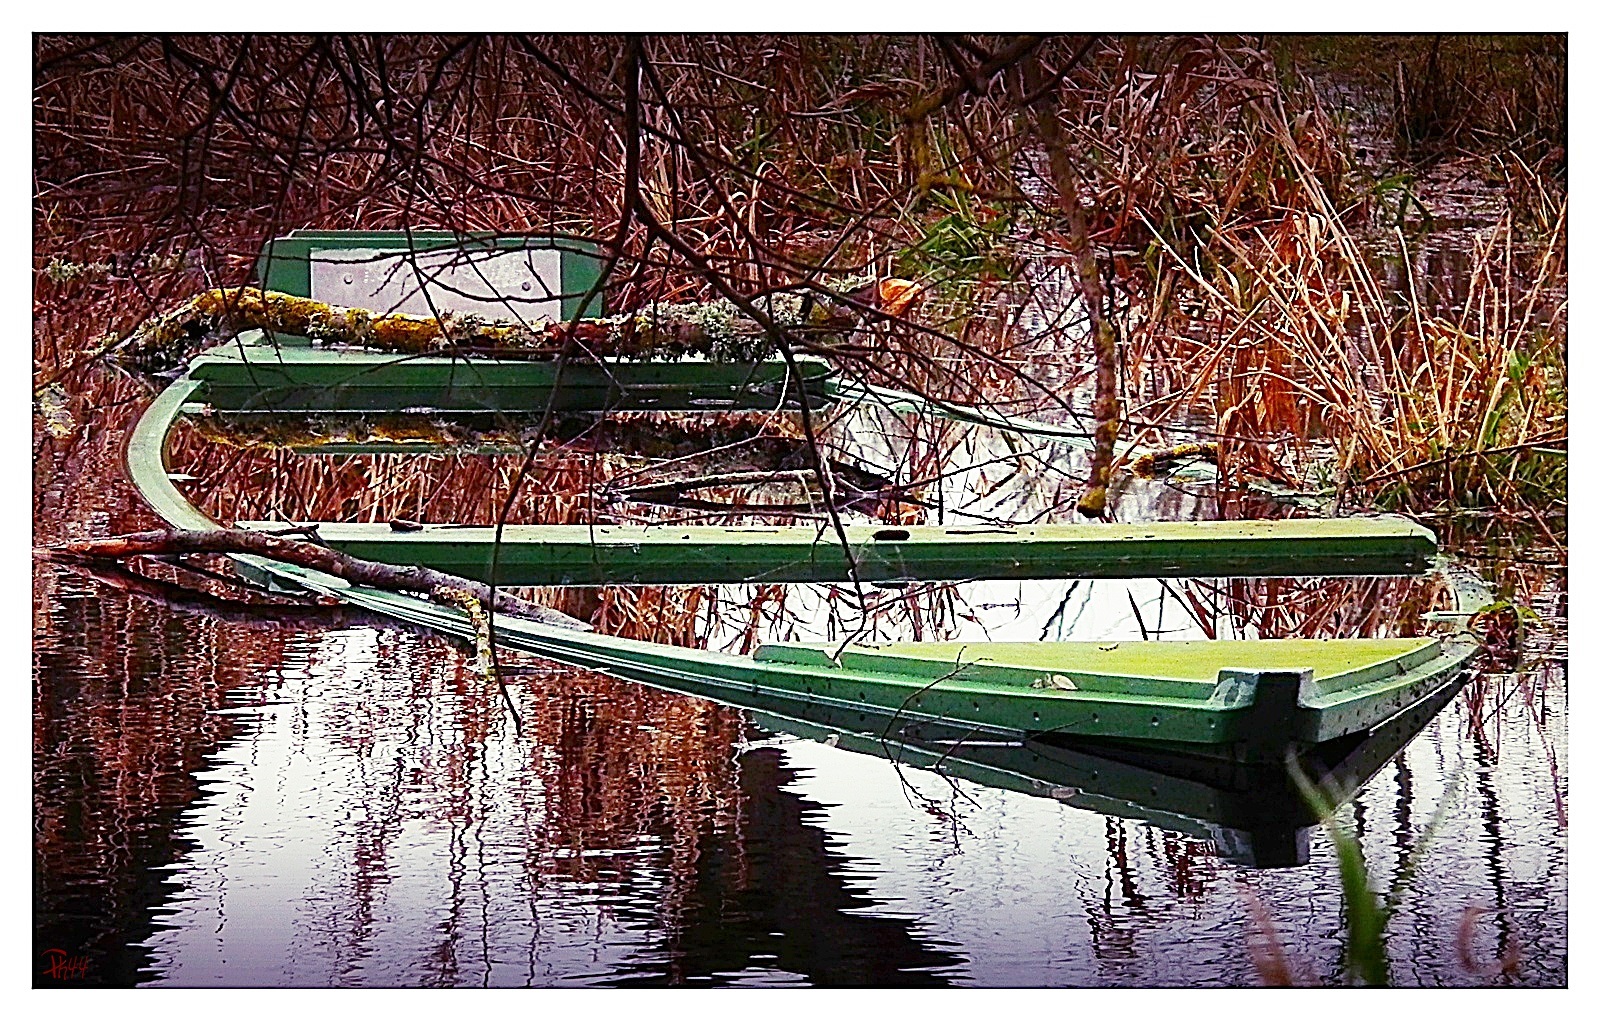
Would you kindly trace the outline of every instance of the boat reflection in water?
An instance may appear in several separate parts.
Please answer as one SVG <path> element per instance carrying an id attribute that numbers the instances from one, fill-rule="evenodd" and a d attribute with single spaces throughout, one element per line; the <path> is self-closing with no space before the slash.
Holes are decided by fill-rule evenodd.
<path id="1" fill-rule="evenodd" d="M 1459 693 L 1463 682 L 1457 679 L 1370 731 L 1307 748 L 1287 749 L 1276 763 L 1245 763 L 1094 739 L 1033 736 L 900 719 L 892 715 L 826 706 L 774 693 L 743 695 L 738 701 L 761 727 L 988 786 L 1047 798 L 1100 814 L 1148 822 L 1154 826 L 1211 841 L 1222 858 L 1247 867 L 1282 868 L 1308 864 L 1310 830 L 1321 822 L 1301 792 L 1300 781 L 1309 780 L 1347 800 L 1399 753 Z"/>

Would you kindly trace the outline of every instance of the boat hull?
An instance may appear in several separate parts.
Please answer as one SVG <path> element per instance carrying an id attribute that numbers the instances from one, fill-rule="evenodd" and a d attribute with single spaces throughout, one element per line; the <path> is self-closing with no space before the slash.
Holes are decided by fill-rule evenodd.
<path id="1" fill-rule="evenodd" d="M 753 697 L 780 696 L 834 711 L 1005 732 L 1131 742 L 1235 761 L 1279 761 L 1287 749 L 1310 746 L 1372 729 L 1442 690 L 1469 662 L 1478 648 L 1459 622 L 1488 600 L 1479 587 L 1457 587 L 1458 628 L 1444 640 L 1348 641 L 1338 648 L 1363 650 L 1360 655 L 1330 658 L 1330 643 L 1308 642 L 1267 655 L 1267 642 L 1205 643 L 1187 651 L 1170 642 L 1143 643 L 1142 657 L 1162 659 L 1158 668 L 1108 669 L 1103 661 L 1113 653 L 1092 643 L 1039 643 L 1027 654 L 993 645 L 909 644 L 836 650 L 813 646 L 768 645 L 752 656 L 735 656 L 568 630 L 501 616 L 496 622 L 495 641 L 568 665 L 741 706 Z M 1391 519 L 1367 519 L 1358 524 L 1286 522 L 1221 523 L 1214 537 L 1237 545 L 1243 535 L 1267 544 L 1225 554 L 1266 565 L 1276 556 L 1274 541 L 1290 557 L 1360 556 L 1353 529 L 1370 531 L 1371 548 L 1415 571 L 1434 540 L 1427 530 Z M 203 371 L 177 380 L 147 411 L 130 439 L 129 470 L 142 495 L 170 524 L 183 528 L 218 528 L 177 491 L 166 471 L 167 433 L 188 402 L 213 396 Z M 246 575 L 277 585 L 319 592 L 395 618 L 471 639 L 476 631 L 466 612 L 412 596 L 355 587 L 328 575 L 254 557 L 236 557 Z M 1206 527 L 1188 524 L 1102 531 L 1099 539 L 1058 542 L 1057 552 L 1077 546 L 1114 563 L 1122 551 L 1142 551 L 1141 574 L 1156 560 L 1182 560 L 1162 547 L 1162 529 L 1198 536 Z M 945 532 L 921 543 L 924 553 L 968 545 L 964 565 L 984 558 L 984 543 L 1017 544 L 1016 529 L 956 538 Z M 898 574 L 918 574 L 905 566 L 904 550 L 918 545 L 910 528 L 876 528 L 865 545 L 872 551 L 899 550 Z M 1215 573 L 1216 561 L 1200 556 L 1174 573 Z M 592 529 L 571 525 L 568 543 L 592 542 Z M 661 559 L 689 581 L 689 568 L 666 552 Z M 384 541 L 379 559 L 390 560 L 403 541 Z M 689 549 L 696 544 L 679 539 L 660 548 Z M 811 532 L 811 547 L 825 548 L 822 536 Z M 617 581 L 604 572 L 593 581 Z"/>

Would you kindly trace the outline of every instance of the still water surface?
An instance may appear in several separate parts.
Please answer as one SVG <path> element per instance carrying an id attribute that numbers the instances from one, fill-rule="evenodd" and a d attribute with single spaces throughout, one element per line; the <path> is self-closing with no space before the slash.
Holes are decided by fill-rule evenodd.
<path id="1" fill-rule="evenodd" d="M 895 985 L 1253 985 L 1275 949 L 1299 983 L 1339 983 L 1344 926 L 1336 861 L 1326 833 L 1310 828 L 1305 866 L 1257 869 L 1196 827 L 1085 808 L 1061 789 L 1007 790 L 849 750 L 831 738 L 762 727 L 749 712 L 519 658 L 507 676 L 525 718 L 522 734 L 472 669 L 469 652 L 440 637 L 338 612 L 290 623 L 156 601 L 61 568 L 35 567 L 34 748 L 36 975 L 53 947 L 88 959 L 86 984 L 202 986 Z M 1564 641 L 1518 671 L 1474 673 L 1463 691 L 1343 811 L 1361 838 L 1377 886 L 1386 889 L 1453 788 L 1417 879 L 1388 928 L 1394 982 L 1404 985 L 1565 984 L 1567 943 L 1566 702 Z M 956 593 L 954 607 L 978 607 L 1040 637 L 1041 627 L 1088 638 L 1137 638 L 1145 625 L 1190 638 L 1168 601 L 1136 582 L 1113 587 L 1074 593 L 1011 584 Z M 135 528 L 142 514 L 110 472 L 120 449 L 117 421 L 77 444 L 43 444 L 35 510 L 41 537 Z M 1371 589 L 1344 587 L 1340 597 L 1382 603 Z"/>
<path id="2" fill-rule="evenodd" d="M 1146 797 L 1119 767 L 1096 764 L 1030 785 L 896 762 L 823 729 L 783 726 L 751 712 L 511 656 L 505 670 L 523 730 L 474 671 L 470 651 L 438 636 L 336 610 L 285 615 L 156 599 L 62 568 L 36 563 L 33 576 L 34 974 L 36 985 L 306 986 L 799 985 L 1184 986 L 1260 984 L 1279 959 L 1297 984 L 1341 983 L 1345 918 L 1333 845 L 1320 828 L 1279 827 L 1304 864 L 1274 869 L 1235 818 L 1172 797 L 1168 778 Z M 1567 978 L 1567 728 L 1564 554 L 1516 540 L 1485 546 L 1471 522 L 1440 531 L 1506 592 L 1527 592 L 1544 621 L 1519 662 L 1488 664 L 1340 810 L 1361 840 L 1376 888 L 1389 889 L 1436 819 L 1418 874 L 1387 928 L 1393 982 L 1402 985 L 1564 985 Z M 615 627 L 681 615 L 691 626 L 670 637 L 740 651 L 756 640 L 835 640 L 864 624 L 863 639 L 1047 640 L 1408 633 L 1431 596 L 1414 581 L 1348 579 L 1328 582 L 990 583 L 909 592 L 792 586 L 783 593 L 725 587 L 703 602 L 624 603 Z M 416 476 L 304 457 L 249 454 L 179 436 L 196 503 L 224 517 L 274 519 L 339 518 L 341 486 L 382 477 L 401 513 L 431 520 L 466 520 L 435 505 L 486 484 L 482 463 L 456 458 Z M 1070 502 L 1082 466 L 1017 456 L 1012 442 L 974 429 L 954 447 L 885 416 L 839 438 L 848 455 L 940 476 L 936 521 L 1048 521 Z M 34 541 L 111 534 L 156 525 L 121 479 L 124 435 L 149 394 L 135 381 L 96 371 L 84 379 L 86 417 L 68 437 L 35 436 Z M 1178 481 L 1123 496 L 1124 518 L 1183 520 L 1217 513 L 1204 484 Z M 1251 786 L 1218 782 L 1213 800 L 1250 808 Z M 51 979 L 52 950 L 81 964 L 81 974 Z"/>

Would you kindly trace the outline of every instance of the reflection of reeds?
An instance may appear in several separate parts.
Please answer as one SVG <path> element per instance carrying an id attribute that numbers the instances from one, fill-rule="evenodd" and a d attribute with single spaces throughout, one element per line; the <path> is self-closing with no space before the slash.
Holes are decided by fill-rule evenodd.
<path id="1" fill-rule="evenodd" d="M 690 870 L 701 827 L 731 825 L 737 810 L 735 763 L 727 752 L 741 725 L 738 712 L 696 699 L 687 699 L 586 675 L 568 673 L 536 676 L 521 694 L 524 700 L 543 708 L 529 719 L 537 745 L 560 753 L 542 772 L 552 846 L 575 849 L 626 849 L 651 832 L 670 839 L 667 845 L 684 854 L 683 867 Z M 589 867 L 582 855 L 573 855 L 560 868 L 579 871 Z"/>
<path id="2" fill-rule="evenodd" d="M 1177 922 L 1214 893 L 1223 875 L 1217 858 L 1203 841 L 1108 817 L 1103 821 L 1106 863 L 1101 884 L 1079 884 L 1079 892 L 1097 959 L 1113 980 L 1121 970 L 1130 968 L 1148 949 L 1140 944 Z M 1146 974 L 1143 981 L 1165 984 L 1167 980 Z"/>
<path id="3" fill-rule="evenodd" d="M 1412 511 L 1465 502 L 1529 511 L 1564 500 L 1565 374 L 1565 217 L 1562 89 L 1537 75 L 1518 87 L 1509 123 L 1541 132 L 1542 151 L 1512 144 L 1492 162 L 1506 181 L 1511 214 L 1471 252 L 1468 293 L 1458 309 L 1429 310 L 1425 280 L 1384 277 L 1364 221 L 1386 194 L 1364 184 L 1333 117 L 1264 54 L 1236 40 L 1146 38 L 1052 39 L 1039 53 L 1064 73 L 1062 127 L 1083 160 L 1095 238 L 1117 277 L 1129 428 L 1159 444 L 1217 431 L 1230 481 L 1249 473 L 1332 485 Z M 35 541 L 152 525 L 121 477 L 120 437 L 146 399 L 142 385 L 81 365 L 105 338 L 209 284 L 241 282 L 264 240 L 292 227 L 605 232 L 619 221 L 618 118 L 584 94 L 613 95 L 618 39 L 217 37 L 38 39 L 35 48 L 35 381 L 60 378 L 73 428 L 35 436 Z M 751 36 L 651 40 L 660 89 L 644 97 L 654 126 L 670 123 L 657 99 L 670 94 L 687 138 L 716 140 L 715 160 L 699 161 L 653 134 L 642 140 L 643 192 L 667 222 L 749 294 L 825 272 L 901 271 L 930 287 L 916 330 L 869 325 L 839 348 L 845 372 L 942 396 L 1068 416 L 1085 373 L 1071 289 L 1051 290 L 1062 252 L 1048 211 L 1015 196 L 1034 188 L 1028 139 L 1015 137 L 1014 84 L 1004 74 L 935 111 L 915 140 L 904 131 L 904 108 L 952 77 L 929 38 Z M 101 595 L 56 620 L 54 590 L 36 574 L 36 630 L 44 639 L 35 710 L 43 869 L 113 873 L 153 805 L 186 800 L 196 757 L 218 742 L 215 692 L 271 674 L 285 638 L 210 627 Z M 501 719 L 492 698 L 459 673 L 448 678 L 462 706 L 396 697 L 416 721 L 451 729 L 450 751 L 418 765 L 424 803 L 464 833 L 474 798 L 511 798 L 526 825 L 547 812 L 552 848 L 609 848 L 652 832 L 689 851 L 674 859 L 674 882 L 688 884 L 700 818 L 739 825 L 737 786 L 728 779 L 737 718 L 728 711 L 583 674 L 519 675 L 536 740 L 528 748 L 543 792 L 486 790 L 476 757 Z M 517 469 L 515 458 L 312 457 L 228 449 L 180 434 L 177 453 L 195 499 L 221 517 L 494 521 Z M 1434 598 L 1424 583 L 1352 581 L 1187 583 L 1173 588 L 1209 634 L 1405 634 Z M 632 636 L 691 643 L 698 627 L 729 632 L 747 650 L 778 614 L 827 613 L 778 588 L 758 588 L 747 605 L 720 605 L 713 590 L 601 589 L 566 595 L 562 607 Z M 1477 146 L 1490 113 L 1480 67 L 1441 60 L 1438 73 L 1408 56 L 1398 120 L 1414 140 Z M 1137 934 L 1109 905 L 1124 896 L 1148 927 L 1170 917 L 1132 882 L 1134 857 L 1153 854 L 1172 892 L 1198 895 L 1213 864 L 1192 842 L 1131 848 L 1121 823 L 1108 833 L 1106 907 L 1091 921 L 1110 957 L 1129 952 Z M 595 521 L 595 488 L 638 467 L 599 448 L 541 459 L 510 520 Z M 945 585 L 832 595 L 851 619 L 875 613 L 887 631 L 942 638 L 963 608 Z M 706 297 L 706 281 L 645 247 L 636 221 L 609 301 L 613 308 Z M 1471 734 L 1492 749 L 1502 714 L 1543 704 L 1549 666 L 1470 688 Z M 883 452 L 942 509 L 952 429 L 930 419 Z M 81 707 L 54 697 L 53 667 L 72 643 L 94 676 Z M 375 824 L 352 862 L 364 898 L 378 888 L 388 830 Z M 62 776 L 92 778 L 81 821 L 48 800 Z M 1565 584 L 1558 566 L 1513 569 L 1519 599 Z M 461 662 L 426 645 L 398 665 L 432 679 Z M 595 858 L 532 855 L 529 868 L 593 878 Z M 413 777 L 372 777 L 367 804 L 379 813 Z M 922 520 L 929 510 L 909 501 L 878 508 L 888 521 Z M 376 733 L 354 713 L 343 737 L 358 752 Z M 1335 471 L 1320 479 L 1320 443 L 1333 446 Z M 749 495 L 717 490 L 734 519 Z M 1555 742 L 1541 730 L 1560 798 Z M 561 79 L 527 47 L 559 56 Z"/>
<path id="4" fill-rule="evenodd" d="M 1431 843 L 1448 818 L 1462 777 L 1459 773 L 1449 781 L 1435 811 L 1400 862 L 1389 890 L 1381 893 L 1373 888 L 1361 842 L 1337 814 L 1340 806 L 1355 794 L 1327 782 L 1315 783 L 1306 776 L 1297 760 L 1289 759 L 1290 773 L 1304 798 L 1320 818 L 1334 846 L 1339 871 L 1344 912 L 1345 941 L 1344 962 L 1346 980 L 1369 986 L 1387 986 L 1390 982 L 1390 960 L 1384 931 L 1417 877 Z"/>
<path id="5" fill-rule="evenodd" d="M 1191 580 L 1165 583 L 1178 604 L 1210 637 L 1308 638 L 1409 636 L 1418 633 L 1422 614 L 1435 609 L 1455 609 L 1440 602 L 1449 587 L 1443 578 L 1430 576 L 1422 578 L 1266 579 Z"/>
<path id="6" fill-rule="evenodd" d="M 174 615 L 158 604 L 112 592 L 74 574 L 47 567 L 35 572 L 34 669 L 32 725 L 35 930 L 38 946 L 71 945 L 93 958 L 92 983 L 131 984 L 148 965 L 148 955 L 129 947 L 150 934 L 152 910 L 167 890 L 150 872 L 167 866 L 184 849 L 176 834 L 178 812 L 200 794 L 195 773 L 238 730 L 230 717 L 217 714 L 229 694 L 258 681 L 257 670 L 276 663 L 281 626 L 268 621 L 222 624 L 199 617 Z"/>
<path id="7" fill-rule="evenodd" d="M 1540 756 L 1549 772 L 1549 798 L 1557 829 L 1567 827 L 1566 782 L 1556 748 L 1566 740 L 1564 733 L 1558 737 L 1550 732 L 1549 693 L 1564 665 L 1544 660 L 1521 666 L 1508 672 L 1485 670 L 1475 674 L 1462 697 L 1467 736 L 1476 746 L 1486 762 L 1493 764 L 1500 761 L 1507 720 L 1515 720 L 1532 729 Z"/>
<path id="8" fill-rule="evenodd" d="M 360 769 L 347 852 L 329 862 L 328 901 L 347 921 L 328 925 L 328 944 L 358 950 L 375 923 L 392 863 L 391 844 L 412 823 L 441 824 L 470 831 L 492 801 L 495 823 L 528 829 L 527 868 L 533 885 L 561 878 L 587 882 L 631 867 L 631 856 L 587 857 L 583 851 L 632 849 L 645 839 L 660 845 L 668 902 L 681 901 L 693 889 L 698 849 L 706 833 L 736 824 L 740 787 L 732 748 L 743 724 L 735 710 L 573 671 L 517 671 L 508 680 L 528 719 L 525 739 L 512 738 L 495 694 L 474 679 L 464 657 L 437 641 L 380 631 L 381 669 L 313 698 L 320 737 L 337 753 L 365 761 L 384 748 L 401 748 L 394 768 Z M 309 661 L 287 672 L 285 654 L 290 645 L 316 650 L 319 644 L 270 621 L 214 622 L 133 598 L 48 570 L 36 605 L 58 609 L 36 622 L 38 665 L 34 709 L 36 883 L 43 912 L 82 910 L 106 928 L 103 962 L 119 960 L 116 925 L 142 925 L 151 892 L 139 886 L 145 869 L 169 864 L 176 815 L 198 796 L 196 774 L 236 731 L 232 717 L 215 714 L 229 692 L 244 706 L 306 673 L 340 668 Z M 132 972 L 101 975 L 107 981 L 133 981 Z M 487 763 L 491 747 L 514 752 Z"/>

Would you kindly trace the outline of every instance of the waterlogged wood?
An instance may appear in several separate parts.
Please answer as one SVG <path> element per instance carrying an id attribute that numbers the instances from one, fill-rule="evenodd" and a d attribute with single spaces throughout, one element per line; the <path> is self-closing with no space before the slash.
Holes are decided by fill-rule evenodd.
<path id="1" fill-rule="evenodd" d="M 1372 681 L 1421 665 L 1439 654 L 1440 642 L 1432 637 L 1385 639 L 1271 639 L 1191 641 L 1133 641 L 1010 643 L 902 643 L 850 646 L 839 655 L 841 665 L 941 676 L 956 671 L 972 678 L 1034 680 L 1042 671 L 1071 676 L 1074 687 L 1083 690 L 1126 690 L 1137 683 L 1179 697 L 1208 697 L 1222 671 L 1233 669 L 1289 671 L 1310 670 L 1318 683 L 1332 690 Z M 821 662 L 833 652 L 832 646 L 818 644 L 763 645 L 759 658 L 794 663 Z"/>
<path id="2" fill-rule="evenodd" d="M 1238 643 L 1239 665 L 1219 667 L 1215 683 L 1162 675 L 1124 676 L 1100 688 L 1059 668 L 1065 650 L 1018 654 L 994 678 L 964 666 L 966 651 L 877 648 L 878 660 L 849 664 L 824 649 L 761 651 L 755 658 L 643 642 L 577 630 L 509 614 L 498 622 L 493 641 L 565 664 L 740 705 L 753 694 L 776 692 L 852 712 L 889 712 L 898 720 L 1004 731 L 1097 737 L 1238 760 L 1281 761 L 1286 749 L 1365 731 L 1443 689 L 1477 651 L 1477 643 L 1459 632 L 1445 643 L 1374 649 L 1380 657 L 1319 678 L 1315 665 L 1285 668 L 1270 656 L 1253 663 L 1249 643 Z M 1184 571 L 1227 575 L 1229 561 L 1269 566 L 1265 573 L 1391 573 L 1421 571 L 1435 551 L 1434 535 L 1409 521 L 1393 518 L 1048 527 L 1078 531 L 1076 562 L 1095 576 L 1156 576 Z M 1008 570 L 1039 571 L 1029 529 L 866 526 L 871 531 L 836 545 L 831 534 L 810 529 L 707 529 L 722 541 L 697 541 L 691 525 L 638 529 L 622 543 L 596 543 L 608 527 L 512 526 L 502 558 L 578 554 L 601 581 L 616 581 L 619 563 L 632 556 L 674 566 L 679 583 L 694 576 L 684 565 L 711 562 L 747 575 L 759 555 L 791 564 L 802 547 L 814 563 L 861 564 L 864 551 L 907 578 L 904 549 L 945 554 L 964 543 L 960 564 L 1008 562 Z M 398 590 L 365 583 L 374 575 L 335 570 L 334 552 L 311 544 L 309 567 L 283 561 L 285 537 L 264 535 L 232 546 L 174 489 L 162 456 L 167 430 L 202 382 L 184 378 L 164 392 L 141 419 L 130 442 L 129 465 L 140 492 L 171 522 L 196 522 L 193 545 L 174 547 L 162 532 L 75 544 L 81 552 L 129 550 L 164 553 L 184 549 L 229 553 L 294 586 L 474 641 L 484 635 L 454 595 L 441 606 L 437 582 L 474 594 L 486 591 L 480 584 L 442 574 L 434 564 L 366 564 L 412 582 Z M 404 541 L 433 543 L 410 549 L 433 557 L 475 538 L 475 555 L 494 554 L 494 531 L 433 526 L 375 535 L 369 525 L 365 538 L 380 539 L 378 559 L 404 561 Z M 1457 606 L 1470 612 L 1486 600 L 1480 591 Z M 325 525 L 327 542 L 349 525 Z"/>
<path id="3" fill-rule="evenodd" d="M 1214 842 L 1221 857 L 1251 867 L 1302 866 L 1309 859 L 1305 829 L 1321 821 L 1280 761 L 1218 769 L 1213 759 L 1172 753 L 1165 749 L 1119 747 L 1114 750 L 1093 743 L 1053 741 L 1047 738 L 976 732 L 969 728 L 907 721 L 895 713 L 870 713 L 764 689 L 740 699 L 756 724 L 857 752 L 1034 797 L 1044 797 L 1109 816 L 1138 819 Z M 1429 694 L 1352 746 L 1346 742 L 1304 754 L 1298 761 L 1305 773 L 1328 788 L 1354 792 L 1405 747 L 1459 690 L 1459 679 Z"/>
<path id="4" fill-rule="evenodd" d="M 1141 703 L 1150 708 L 1148 717 L 1129 717 L 1124 732 L 1103 735 L 1159 742 L 1207 742 L 1206 732 L 1226 728 L 1231 740 L 1245 742 L 1258 752 L 1291 743 L 1313 745 L 1378 726 L 1449 682 L 1477 652 L 1478 643 L 1456 637 L 1447 641 L 1425 637 L 1402 639 L 1294 639 L 1176 642 L 899 643 L 847 647 L 790 643 L 762 645 L 755 657 L 763 662 L 918 678 L 931 686 L 961 686 L 961 690 L 991 692 L 990 705 L 974 703 L 971 720 L 1015 720 L 1008 692 L 1047 690 L 1112 706 Z"/>
<path id="5" fill-rule="evenodd" d="M 1129 472 L 1140 477 L 1149 478 L 1169 468 L 1177 462 L 1187 459 L 1200 458 L 1216 464 L 1219 456 L 1218 445 L 1214 443 L 1183 443 L 1167 449 L 1147 451 L 1128 463 Z"/>
<path id="6" fill-rule="evenodd" d="M 460 605 L 462 595 L 494 607 L 495 611 L 547 625 L 584 630 L 590 626 L 565 614 L 519 598 L 475 581 L 422 566 L 401 566 L 364 560 L 318 544 L 260 531 L 221 528 L 208 530 L 159 530 L 68 542 L 45 548 L 42 553 L 56 559 L 121 560 L 133 557 L 208 554 L 256 556 L 324 573 L 355 584 L 391 591 L 419 593 L 453 605 Z"/>

